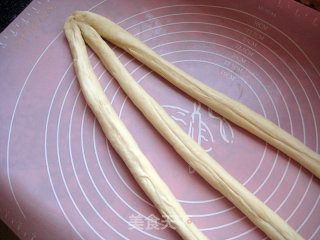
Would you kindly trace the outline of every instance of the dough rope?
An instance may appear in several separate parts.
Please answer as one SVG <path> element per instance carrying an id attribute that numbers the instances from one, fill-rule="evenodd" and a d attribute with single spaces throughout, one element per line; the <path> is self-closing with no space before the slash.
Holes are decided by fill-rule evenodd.
<path id="1" fill-rule="evenodd" d="M 195 91 L 202 98 L 216 99 L 220 105 L 221 109 L 229 107 L 230 103 L 228 97 L 212 89 L 203 86 L 196 81 L 194 85 L 193 78 L 159 57 L 154 52 L 111 21 L 98 15 L 86 12 L 76 12 L 66 21 L 65 30 L 74 59 L 76 72 L 85 98 L 101 125 L 105 134 L 115 149 L 123 159 L 139 184 L 153 202 L 157 202 L 160 196 L 152 191 L 158 191 L 166 201 L 156 205 L 160 212 L 167 212 L 166 208 L 171 205 L 171 201 L 177 202 L 168 188 L 155 171 L 139 149 L 134 140 L 121 121 L 114 112 L 103 92 L 94 74 L 87 55 L 82 37 L 98 56 L 108 70 L 112 74 L 129 97 L 158 131 L 188 163 L 192 167 L 212 186 L 223 194 L 236 206 L 254 223 L 272 239 L 304 239 L 293 230 L 288 224 L 244 187 L 228 173 L 190 137 L 180 128 L 153 98 L 149 96 L 137 82 L 133 79 L 107 44 L 100 36 L 101 35 L 110 41 L 126 50 L 139 60 L 166 78 L 166 66 L 169 65 L 173 80 L 184 86 L 191 85 L 187 93 Z M 226 109 L 226 116 L 234 114 L 239 117 L 235 122 L 247 121 L 252 124 L 251 128 L 259 130 L 252 121 L 247 120 L 248 116 L 242 114 L 238 116 L 237 109 Z M 196 239 L 197 233 L 201 234 L 200 230 L 180 231 L 176 229 L 184 239 Z M 148 172 L 148 180 L 152 179 L 154 182 L 144 185 L 142 175 L 135 176 L 137 167 Z M 144 160 L 135 159 L 135 163 L 130 162 L 130 156 L 133 152 Z M 173 204 L 178 210 L 179 216 L 186 216 L 180 205 Z M 239 103 L 238 107 L 245 111 L 249 108 Z M 107 29 L 109 36 L 101 33 L 103 27 Z M 177 217 L 182 223 L 183 227 L 186 219 Z M 185 81 L 180 79 L 181 74 L 187 76 Z M 150 58 L 149 51 L 157 57 Z M 120 135 L 122 136 L 121 140 L 113 140 Z M 268 120 L 255 113 L 269 124 Z M 113 134 L 113 128 L 120 129 Z M 203 235 L 199 235 L 199 239 L 206 237 Z M 140 54 L 146 50 L 147 54 Z M 212 90 L 216 95 L 212 97 Z M 130 154 L 126 153 L 129 147 Z M 160 184 L 164 189 L 159 189 Z M 272 123 L 276 128 L 280 128 Z M 108 127 L 109 123 L 113 127 Z M 156 189 L 154 184 L 158 184 Z M 154 173 L 156 177 L 152 178 Z"/>
<path id="2" fill-rule="evenodd" d="M 131 76 L 107 44 L 93 28 L 85 23 L 78 23 L 85 41 L 98 56 L 106 68 L 119 83 L 121 87 L 128 96 L 144 115 L 158 131 L 174 148 L 190 166 L 194 169 L 211 185 L 225 196 L 247 216 L 254 223 L 272 239 L 302 239 L 302 237 L 298 234 L 284 221 L 280 217 L 264 204 L 229 174 L 200 146 L 178 126 L 175 122 L 151 96 L 147 94 L 144 90 Z"/>
<path id="3" fill-rule="evenodd" d="M 113 147 L 121 157 L 129 169 L 131 173 L 137 182 L 165 219 L 169 221 L 171 226 L 185 239 L 195 239 L 204 240 L 208 238 L 189 220 L 187 215 L 166 184 L 162 180 L 146 157 L 144 155 L 131 135 L 112 107 L 102 89 L 92 68 L 79 27 L 71 16 L 66 22 L 64 26 L 64 30 L 73 56 L 74 66 L 82 91 L 87 103 L 99 122 L 107 138 Z"/>
<path id="4" fill-rule="evenodd" d="M 222 116 L 257 136 L 276 148 L 280 150 L 306 168 L 318 178 L 320 178 L 320 155 L 306 146 L 299 140 L 285 131 L 269 120 L 237 101 L 209 87 L 200 81 L 194 78 L 169 62 L 158 56 L 155 52 L 142 42 L 113 22 L 102 16 L 89 12 L 75 12 L 73 15 L 77 21 L 85 22 L 92 26 L 101 36 L 127 52 L 154 71 L 166 79 L 180 89 Z"/>

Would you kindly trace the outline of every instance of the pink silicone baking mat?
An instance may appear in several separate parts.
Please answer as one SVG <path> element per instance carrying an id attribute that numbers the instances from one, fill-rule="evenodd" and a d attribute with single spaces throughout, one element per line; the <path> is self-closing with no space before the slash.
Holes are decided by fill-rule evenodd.
<path id="1" fill-rule="evenodd" d="M 124 0 L 58 1 L 40 0 L 32 2 L 0 36 L 1 109 L 0 217 L 22 240 L 54 239 L 180 239 L 179 235 L 169 227 L 136 183 L 121 159 L 106 140 L 92 113 L 84 101 L 73 68 L 71 56 L 65 36 L 62 30 L 65 19 L 76 10 L 89 10 L 109 18 L 143 41 L 160 55 L 206 84 L 245 104 L 298 138 L 319 154 L 320 93 L 320 13 L 290 0 L 252 1 L 172 1 Z M 284 219 L 306 239 L 320 239 L 320 181 L 300 165 L 261 140 L 226 120 L 182 92 L 116 47 L 116 53 L 136 80 L 149 93 L 160 103 L 173 119 L 233 176 Z M 144 153 L 173 192 L 193 222 L 211 239 L 267 239 L 264 233 L 259 230 L 238 210 L 218 192 L 213 189 L 187 165 L 145 119 L 106 71 L 92 51 L 88 50 L 92 64 L 108 98 Z"/>

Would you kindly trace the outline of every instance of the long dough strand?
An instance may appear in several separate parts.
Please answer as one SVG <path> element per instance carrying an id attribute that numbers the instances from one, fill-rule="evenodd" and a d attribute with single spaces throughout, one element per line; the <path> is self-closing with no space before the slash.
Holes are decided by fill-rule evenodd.
<path id="1" fill-rule="evenodd" d="M 127 52 L 154 71 L 169 81 L 177 87 L 221 115 L 243 128 L 267 142 L 301 164 L 317 177 L 320 178 L 320 155 L 306 146 L 299 140 L 285 131 L 269 120 L 239 102 L 234 100 L 226 95 L 211 88 L 183 71 L 169 62 L 159 56 L 145 44 L 113 22 L 106 18 L 90 12 L 75 12 L 73 14 L 76 20 L 85 22 L 89 24 L 104 38 Z"/>
<path id="2" fill-rule="evenodd" d="M 99 122 L 102 128 L 104 133 L 111 144 L 116 151 L 121 157 L 129 169 L 134 178 L 149 198 L 154 204 L 160 212 L 171 224 L 176 231 L 185 239 L 196 239 L 203 240 L 208 238 L 191 222 L 181 206 L 176 199 L 166 184 L 164 183 L 151 164 L 141 151 L 133 138 L 110 104 L 99 83 L 93 70 L 86 51 L 85 44 L 82 38 L 79 28 L 71 16 L 66 22 L 64 26 L 64 30 L 70 46 L 73 57 L 74 66 L 82 91 L 87 103 Z"/>
<path id="3" fill-rule="evenodd" d="M 106 68 L 114 77 L 128 96 L 158 131 L 174 148 L 186 161 L 194 169 L 213 187 L 223 194 L 249 218 L 254 223 L 272 239 L 284 239 L 291 240 L 303 238 L 297 233 L 283 220 L 274 212 L 257 198 L 227 172 L 199 145 L 189 136 L 175 122 L 151 96 L 147 94 L 141 86 L 134 80 L 107 44 L 93 28 L 87 24 L 83 23 L 78 23 L 85 41 L 98 56 Z"/>

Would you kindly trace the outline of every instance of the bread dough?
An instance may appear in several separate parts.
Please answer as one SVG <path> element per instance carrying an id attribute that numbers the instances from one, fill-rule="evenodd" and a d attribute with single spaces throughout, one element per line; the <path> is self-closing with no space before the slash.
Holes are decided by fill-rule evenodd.
<path id="1" fill-rule="evenodd" d="M 283 152 L 306 168 L 320 179 L 320 155 L 313 151 L 296 138 L 291 135 L 267 119 L 239 102 L 234 100 L 223 94 L 211 88 L 184 72 L 180 69 L 159 56 L 145 44 L 123 29 L 119 26 L 108 19 L 99 15 L 89 12 L 75 12 L 73 15 L 77 21 L 82 21 L 91 25 L 102 37 L 123 49 L 148 67 L 162 76 L 180 89 L 218 113 L 236 124 L 252 133 Z"/>
<path id="2" fill-rule="evenodd" d="M 105 28 L 117 35 L 120 42 L 135 41 L 131 39 L 126 39 L 129 33 L 118 31 L 117 25 L 107 23 L 103 17 L 90 13 L 77 12 L 66 23 L 65 30 L 74 58 L 77 75 L 84 95 L 90 107 L 97 117 L 108 139 L 125 162 L 140 185 L 161 212 L 168 214 L 168 211 L 179 219 L 183 228 L 186 220 L 183 210 L 167 187 L 159 177 L 148 161 L 143 155 L 129 133 L 108 102 L 95 76 L 85 51 L 84 43 L 78 28 L 79 27 L 84 38 L 87 43 L 99 57 L 108 70 L 112 74 L 129 97 L 144 115 L 161 134 L 188 163 L 192 167 L 212 186 L 219 191 L 236 206 L 254 223 L 272 239 L 304 239 L 289 226 L 289 225 L 274 212 L 257 198 L 228 173 L 200 146 L 180 128 L 153 98 L 146 93 L 143 89 L 130 75 L 110 48 L 95 30 L 98 25 L 106 24 Z M 196 230 L 190 231 L 187 226 L 182 231 L 177 227 L 179 234 L 186 239 L 197 239 L 193 236 L 198 236 L 199 231 L 195 234 Z M 76 21 L 72 26 L 77 30 L 70 31 L 69 22 Z M 145 62 L 154 61 L 147 53 Z M 172 75 L 177 75 L 176 70 L 170 70 Z M 81 46 L 81 51 L 76 49 Z"/>
<path id="3" fill-rule="evenodd" d="M 129 169 L 131 173 L 137 182 L 165 219 L 169 221 L 174 229 L 185 239 L 196 239 L 203 240 L 208 238 L 191 222 L 181 206 L 176 199 L 170 190 L 157 173 L 151 164 L 141 151 L 133 138 L 110 104 L 99 83 L 93 70 L 86 51 L 85 44 L 83 40 L 78 26 L 71 16 L 66 22 L 64 26 L 64 30 L 70 46 L 73 57 L 74 66 L 82 91 L 87 103 L 99 122 L 102 128 L 104 133 L 111 144 L 116 151 L 121 157 Z"/>

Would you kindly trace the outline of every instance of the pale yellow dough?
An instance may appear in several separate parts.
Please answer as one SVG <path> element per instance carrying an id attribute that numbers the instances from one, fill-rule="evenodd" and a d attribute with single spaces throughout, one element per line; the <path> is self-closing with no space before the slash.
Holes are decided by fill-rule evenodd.
<path id="1" fill-rule="evenodd" d="M 128 52 L 137 59 L 162 76 L 180 89 L 221 115 L 272 145 L 283 152 L 306 168 L 320 179 L 320 155 L 306 146 L 300 141 L 264 117 L 237 101 L 209 87 L 159 56 L 151 49 L 146 45 L 116 24 L 106 18 L 96 14 L 88 12 L 76 12 L 72 15 L 79 21 L 83 21 L 91 25 L 102 37 Z"/>
<path id="2" fill-rule="evenodd" d="M 265 140 L 274 139 L 273 130 L 269 133 L 260 128 L 260 124 L 266 125 L 268 130 L 273 128 L 282 130 L 272 123 L 241 104 L 206 86 L 156 55 L 152 50 L 108 19 L 89 12 L 76 12 L 67 21 L 64 28 L 68 39 L 73 56 L 77 75 L 86 100 L 99 121 L 105 134 L 115 149 L 125 162 L 138 183 L 157 207 L 162 214 L 175 217 L 177 224 L 177 231 L 185 239 L 202 239 L 206 237 L 192 224 L 186 224 L 187 218 L 185 213 L 168 188 L 145 157 L 124 125 L 113 110 L 101 88 L 94 74 L 87 55 L 82 37 L 98 56 L 108 70 L 112 74 L 129 97 L 144 115 L 161 134 L 188 163 L 192 167 L 212 186 L 219 191 L 236 206 L 254 223 L 272 239 L 286 239 L 291 240 L 303 238 L 296 232 L 282 219 L 244 187 L 228 173 L 172 120 L 156 101 L 146 93 L 143 89 L 130 75 L 100 35 L 129 52 L 141 61 L 195 98 L 205 103 L 217 112 L 224 111 L 224 115 L 241 126 L 252 131 Z M 318 155 L 310 150 L 292 136 L 288 134 L 295 141 L 289 143 L 287 149 L 294 149 L 298 146 L 303 156 Z M 288 139 L 279 146 L 287 145 Z M 256 120 L 260 121 L 257 127 Z"/>
<path id="3" fill-rule="evenodd" d="M 74 66 L 82 91 L 87 103 L 99 122 L 107 138 L 113 147 L 121 157 L 140 186 L 149 198 L 154 204 L 163 216 L 170 221 L 172 226 L 180 234 L 183 239 L 196 239 L 203 240 L 208 238 L 190 221 L 187 215 L 168 187 L 159 176 L 148 160 L 141 151 L 133 138 L 110 104 L 98 81 L 90 63 L 82 36 L 79 27 L 71 16 L 66 22 L 64 26 L 64 30 L 70 46 L 73 57 Z"/>

